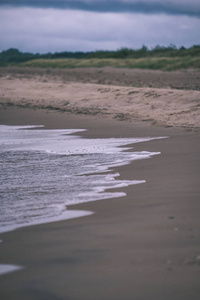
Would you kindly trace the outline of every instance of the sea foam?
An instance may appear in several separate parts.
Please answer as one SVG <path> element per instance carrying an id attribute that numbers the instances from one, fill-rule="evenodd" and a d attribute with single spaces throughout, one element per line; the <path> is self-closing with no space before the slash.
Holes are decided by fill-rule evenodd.
<path id="1" fill-rule="evenodd" d="M 117 178 L 121 175 L 112 168 L 127 164 L 134 160 L 149 158 L 160 153 L 146 151 L 134 152 L 131 145 L 136 143 L 149 141 L 157 138 L 148 137 L 142 138 L 124 138 L 90 139 L 72 134 L 84 131 L 84 129 L 72 129 L 50 130 L 44 129 L 42 125 L 38 126 L 12 126 L 0 125 L 0 175 L 1 179 L 0 196 L 1 209 L 0 216 L 0 232 L 12 230 L 19 227 L 61 220 L 75 217 L 86 216 L 93 212 L 83 212 L 70 210 L 66 209 L 71 205 L 86 202 L 112 198 L 126 196 L 125 192 L 117 189 L 132 185 L 146 182 L 144 180 L 123 180 Z M 111 189 L 117 190 L 114 192 L 107 191 Z"/>

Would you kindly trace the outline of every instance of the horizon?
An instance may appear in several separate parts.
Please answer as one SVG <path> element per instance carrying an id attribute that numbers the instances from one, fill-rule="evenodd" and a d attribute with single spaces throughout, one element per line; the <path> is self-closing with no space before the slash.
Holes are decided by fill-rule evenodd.
<path id="1" fill-rule="evenodd" d="M 169 49 L 177 51 L 183 49 L 187 50 L 191 49 L 195 47 L 200 47 L 200 44 L 193 45 L 189 47 L 185 47 L 183 46 L 177 47 L 176 45 L 172 44 L 171 44 L 167 46 L 157 45 L 153 47 L 149 48 L 145 45 L 139 48 L 132 48 L 122 47 L 118 49 L 111 50 L 105 49 L 99 49 L 88 51 L 81 51 L 83 50 L 77 51 L 71 51 L 67 50 L 52 52 L 49 51 L 41 53 L 39 52 L 26 51 L 22 51 L 22 50 L 17 48 L 13 48 L 3 49 L 0 53 L 7 52 L 11 50 L 13 50 L 17 51 L 22 54 L 26 54 L 27 53 L 35 55 L 43 55 L 52 54 L 71 53 L 75 54 L 77 53 L 81 53 L 85 54 L 89 53 L 106 52 L 117 52 L 123 50 L 129 50 L 135 52 L 142 50 L 144 48 L 146 48 L 146 51 L 149 52 L 153 51 L 157 49 L 160 50 Z"/>

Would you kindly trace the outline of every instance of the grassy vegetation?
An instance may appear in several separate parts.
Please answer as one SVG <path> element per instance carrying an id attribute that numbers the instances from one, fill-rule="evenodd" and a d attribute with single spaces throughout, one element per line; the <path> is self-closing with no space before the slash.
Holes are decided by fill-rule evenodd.
<path id="1" fill-rule="evenodd" d="M 173 45 L 169 47 L 162 47 L 158 46 L 151 50 L 149 50 L 144 46 L 138 50 L 124 48 L 116 51 L 110 51 L 80 52 L 68 52 L 40 54 L 23 53 L 16 49 L 9 49 L 0 53 L 0 66 L 16 66 L 50 68 L 68 68 L 99 67 L 109 66 L 119 68 L 132 68 L 169 70 L 187 69 L 191 68 L 200 69 L 200 46 L 194 46 L 188 49 L 182 47 L 178 49 Z"/>
<path id="2" fill-rule="evenodd" d="M 101 59 L 95 58 L 97 59 L 53 59 L 50 60 L 46 59 L 41 59 L 33 60 L 26 62 L 20 64 L 20 66 L 48 68 L 76 68 L 93 67 L 97 67 L 99 68 L 107 66 L 119 68 L 133 68 L 161 70 L 165 70 L 169 71 L 173 70 L 193 68 L 200 69 L 200 57 L 186 57 L 182 58 L 176 57 L 170 58 L 166 57 L 156 57 L 152 58 L 148 57 L 146 58 L 130 59 L 112 59 L 114 58 L 106 59 Z"/>

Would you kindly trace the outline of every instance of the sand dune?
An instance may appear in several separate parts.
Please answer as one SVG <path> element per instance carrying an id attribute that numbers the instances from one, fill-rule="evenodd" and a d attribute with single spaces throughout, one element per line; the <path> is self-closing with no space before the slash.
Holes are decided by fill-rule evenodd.
<path id="1" fill-rule="evenodd" d="M 120 120 L 141 121 L 149 123 L 154 125 L 184 127 L 195 129 L 200 128 L 200 91 L 188 90 L 179 90 L 167 88 L 141 88 L 122 86 L 107 85 L 78 82 L 68 82 L 64 83 L 58 80 L 49 79 L 41 80 L 41 76 L 35 76 L 32 78 L 21 78 L 6 76 L 0 77 L 0 104 L 5 107 L 14 105 L 26 108 L 38 108 L 71 112 L 76 114 L 99 115 Z"/>

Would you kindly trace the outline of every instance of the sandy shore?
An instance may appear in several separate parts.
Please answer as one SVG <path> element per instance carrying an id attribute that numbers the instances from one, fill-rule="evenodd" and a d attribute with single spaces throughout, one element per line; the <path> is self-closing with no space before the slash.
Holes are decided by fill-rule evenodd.
<path id="1" fill-rule="evenodd" d="M 94 215 L 77 219 L 24 228 L 0 235 L 3 241 L 0 245 L 0 263 L 4 263 L 24 266 L 25 269 L 0 276 L 0 295 L 2 299 L 18 299 L 22 300 L 43 299 L 53 300 L 62 299 L 91 300 L 95 299 L 100 300 L 105 299 L 114 300 L 129 299 L 144 300 L 149 299 L 198 300 L 200 296 L 200 228 L 199 214 L 200 208 L 200 187 L 199 183 L 200 173 L 200 149 L 198 121 L 195 117 L 191 117 L 188 127 L 181 122 L 176 127 L 172 120 L 173 127 L 163 127 L 171 125 L 166 123 L 161 126 L 153 126 L 148 122 L 141 122 L 140 118 L 126 120 L 119 122 L 114 118 L 117 110 L 105 116 L 102 112 L 94 116 L 80 115 L 74 115 L 67 112 L 57 112 L 50 110 L 39 109 L 35 110 L 21 108 L 19 95 L 20 91 L 14 97 L 14 82 L 10 81 L 10 89 L 3 84 L 4 94 L 0 101 L 4 101 L 8 95 L 13 95 L 10 100 L 19 107 L 4 105 L 0 111 L 0 122 L 6 124 L 44 124 L 48 128 L 88 128 L 82 136 L 93 137 L 168 136 L 170 138 L 134 145 L 134 150 L 160 151 L 161 155 L 142 161 L 134 161 L 129 165 L 117 168 L 122 178 L 133 180 L 145 179 L 146 183 L 122 189 L 127 193 L 127 197 L 100 201 L 74 206 L 73 209 L 80 209 L 94 211 Z M 110 91 L 96 94 L 98 87 L 88 84 L 87 89 L 88 97 L 103 95 L 100 101 L 110 102 L 111 91 L 117 87 L 110 87 Z M 199 99 L 198 92 L 190 92 L 190 96 L 194 95 L 189 105 Z M 37 80 L 32 82 L 32 88 L 35 84 L 47 91 L 43 84 Z M 185 94 L 181 91 L 174 90 L 182 93 L 179 99 L 179 110 L 183 109 L 180 104 Z M 24 89 L 25 107 L 30 94 L 26 95 L 29 89 Z M 22 86 L 30 86 L 29 80 L 22 79 Z M 32 101 L 36 99 L 35 89 L 32 89 Z M 124 102 L 118 109 L 119 114 L 124 106 Z M 1 78 L 1 82 L 6 82 L 6 78 Z M 191 124 L 193 118 L 196 124 Z M 121 92 L 125 93 L 125 86 Z M 47 98 L 43 99 L 48 102 Z"/>
<path id="2" fill-rule="evenodd" d="M 0 105 L 4 107 L 15 106 L 27 108 L 55 110 L 77 114 L 94 115 L 101 115 L 105 117 L 119 120 L 140 121 L 155 125 L 183 127 L 194 129 L 200 128 L 200 91 L 196 90 L 189 90 L 166 88 L 158 88 L 121 86 L 91 83 L 91 80 L 87 82 L 77 82 L 72 75 L 68 74 L 68 81 L 64 81 L 62 76 L 55 79 L 52 75 L 45 74 L 33 75 L 28 77 L 8 71 L 7 73 L 2 73 L 0 80 Z M 158 74 L 152 72 L 152 80 L 157 78 Z M 172 77 L 182 77 L 176 73 Z M 144 71 L 144 83 L 146 73 Z M 113 77 L 116 71 L 113 70 Z M 197 78 L 199 73 L 195 73 Z M 163 73 L 160 72 L 160 78 Z M 123 74 L 120 75 L 123 79 Z"/>

